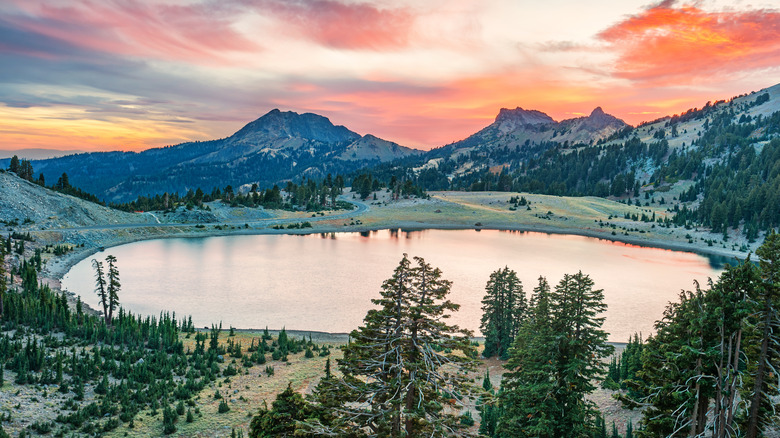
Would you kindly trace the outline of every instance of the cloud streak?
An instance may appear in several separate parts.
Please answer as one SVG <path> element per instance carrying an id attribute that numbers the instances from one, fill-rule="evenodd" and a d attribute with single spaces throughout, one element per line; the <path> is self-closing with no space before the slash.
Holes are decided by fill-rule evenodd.
<path id="1" fill-rule="evenodd" d="M 224 52 L 252 52 L 260 50 L 260 46 L 232 28 L 236 17 L 241 13 L 241 9 L 217 3 L 197 3 L 182 5 L 159 2 L 144 2 L 137 0 L 84 0 L 58 5 L 38 0 L 24 0 L 15 2 L 19 12 L 10 17 L 18 30 L 46 37 L 87 50 L 143 58 L 185 61 L 199 63 L 225 61 Z"/>
<path id="2" fill-rule="evenodd" d="M 413 14 L 404 9 L 382 9 L 366 3 L 352 3 L 348 4 L 331 0 L 276 0 L 265 2 L 266 10 L 280 18 L 286 27 L 294 29 L 298 34 L 320 45 L 336 49 L 359 50 L 393 50 L 407 47 L 411 41 L 409 36 L 414 22 Z"/>
<path id="3" fill-rule="evenodd" d="M 652 84 L 666 83 L 685 84 L 718 74 L 738 73 L 757 69 L 776 68 L 780 63 L 780 12 L 775 10 L 725 11 L 716 12 L 706 11 L 695 6 L 676 6 L 674 1 L 666 1 L 619 22 L 600 33 L 597 37 L 606 42 L 618 53 L 614 75 L 625 79 Z"/>

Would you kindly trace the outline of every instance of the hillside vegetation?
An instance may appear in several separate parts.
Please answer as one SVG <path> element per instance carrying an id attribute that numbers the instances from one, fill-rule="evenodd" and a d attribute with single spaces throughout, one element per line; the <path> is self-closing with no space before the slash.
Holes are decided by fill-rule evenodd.
<path id="1" fill-rule="evenodd" d="M 687 228 L 701 226 L 708 227 L 727 238 L 730 229 L 738 231 L 754 242 L 760 233 L 780 224 L 780 118 L 780 85 L 753 94 L 708 104 L 703 107 L 636 127 L 613 125 L 611 131 L 595 131 L 587 138 L 578 135 L 587 130 L 582 123 L 563 133 L 568 139 L 538 136 L 543 127 L 562 129 L 563 122 L 556 124 L 539 115 L 529 121 L 527 113 L 515 114 L 513 129 L 502 129 L 507 123 L 507 112 L 502 112 L 493 125 L 463 141 L 433 150 L 414 162 L 383 164 L 372 169 L 376 174 L 386 178 L 393 176 L 411 179 L 428 190 L 507 191 L 569 196 L 596 196 L 644 206 L 660 203 L 669 206 L 673 223 Z"/>

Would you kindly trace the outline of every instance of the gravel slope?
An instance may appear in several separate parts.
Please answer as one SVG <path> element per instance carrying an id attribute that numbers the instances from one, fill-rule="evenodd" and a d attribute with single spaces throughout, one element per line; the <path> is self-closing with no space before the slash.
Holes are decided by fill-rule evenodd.
<path id="1" fill-rule="evenodd" d="M 32 228 L 37 229 L 45 229 L 87 226 L 101 224 L 140 223 L 154 223 L 154 218 L 148 215 L 121 212 L 116 210 L 47 189 L 17 177 L 13 173 L 3 172 L 0 175 L 0 219 L 9 222 L 16 221 L 21 225 L 27 220 L 33 221 Z"/>

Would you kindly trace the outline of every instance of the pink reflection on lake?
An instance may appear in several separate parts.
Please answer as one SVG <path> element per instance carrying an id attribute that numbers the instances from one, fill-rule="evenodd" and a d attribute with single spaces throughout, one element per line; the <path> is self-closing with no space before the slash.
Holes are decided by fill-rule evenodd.
<path id="1" fill-rule="evenodd" d="M 175 310 L 178 316 L 191 314 L 196 325 L 205 326 L 222 320 L 224 327 L 255 328 L 269 327 L 336 332 L 348 332 L 360 324 L 385 279 L 391 276 L 403 253 L 421 257 L 442 270 L 445 278 L 453 281 L 451 299 L 462 307 L 450 320 L 478 333 L 484 287 L 491 272 L 506 266 L 517 271 L 529 296 L 541 274 L 554 286 L 564 274 L 580 271 L 591 276 L 597 287 L 603 289 L 609 307 L 604 328 L 610 333 L 610 341 L 626 341 L 633 332 L 649 333 L 668 301 L 676 299 L 680 289 L 692 289 L 694 279 L 705 285 L 708 277 L 716 277 L 721 271 L 711 266 L 707 258 L 696 254 L 642 247 L 578 236 L 484 230 L 432 230 L 408 232 L 384 230 L 366 233 L 311 234 L 306 236 L 274 235 L 232 236 L 189 239 L 164 239 L 132 243 L 109 249 L 95 256 L 103 258 L 110 253 L 117 257 L 123 286 L 120 298 L 124 307 L 136 313 L 157 314 L 162 310 Z M 66 275 L 62 286 L 78 294 L 91 306 L 97 307 L 90 258 L 79 263 Z"/>

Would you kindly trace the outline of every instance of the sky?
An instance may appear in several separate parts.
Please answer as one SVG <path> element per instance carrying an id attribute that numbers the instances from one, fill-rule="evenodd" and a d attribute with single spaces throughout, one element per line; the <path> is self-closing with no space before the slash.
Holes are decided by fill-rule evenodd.
<path id="1" fill-rule="evenodd" d="M 712 0 L 648 2 L 644 0 L 473 0 L 372 0 L 1 0 L 0 5 L 0 149 L 140 150 L 191 141 L 226 137 L 272 109 L 317 113 L 360 134 L 369 134 L 425 150 L 459 140 L 492 123 L 500 108 L 537 109 L 559 120 L 587 115 L 597 106 L 633 125 L 780 83 L 780 0 Z"/>

